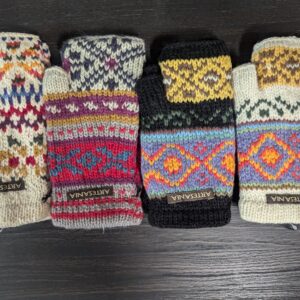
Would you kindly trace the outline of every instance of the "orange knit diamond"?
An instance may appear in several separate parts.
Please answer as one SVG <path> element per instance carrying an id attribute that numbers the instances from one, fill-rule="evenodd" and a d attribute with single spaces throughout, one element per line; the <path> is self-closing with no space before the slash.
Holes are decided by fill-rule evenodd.
<path id="1" fill-rule="evenodd" d="M 260 155 L 260 157 L 265 164 L 271 167 L 275 167 L 282 156 L 280 154 L 274 147 L 266 147 Z"/>
<path id="2" fill-rule="evenodd" d="M 232 153 L 228 153 L 223 157 L 221 162 L 221 166 L 227 170 L 227 172 L 228 172 L 233 175 L 235 171 L 235 158 L 233 154 Z"/>
<path id="3" fill-rule="evenodd" d="M 178 157 L 174 156 L 168 156 L 164 161 L 164 167 L 170 175 L 172 175 L 176 174 L 181 170 L 182 166 L 182 162 Z"/>
<path id="4" fill-rule="evenodd" d="M 239 167 L 241 168 L 247 164 L 250 164 L 264 179 L 269 180 L 276 180 L 278 179 L 289 170 L 290 166 L 293 164 L 297 157 L 297 153 L 294 152 L 289 145 L 279 138 L 273 133 L 269 132 L 260 135 L 258 139 L 253 143 L 250 146 L 247 153 L 239 153 Z M 259 156 L 263 161 L 263 163 L 274 168 L 279 164 L 278 168 L 275 173 L 271 173 L 270 171 L 266 169 L 264 165 L 258 160 L 255 157 L 260 151 L 264 146 L 264 143 L 269 140 L 274 142 L 282 151 L 286 153 L 287 157 L 283 161 L 281 156 L 275 148 L 271 146 L 267 147 L 263 150 Z"/>

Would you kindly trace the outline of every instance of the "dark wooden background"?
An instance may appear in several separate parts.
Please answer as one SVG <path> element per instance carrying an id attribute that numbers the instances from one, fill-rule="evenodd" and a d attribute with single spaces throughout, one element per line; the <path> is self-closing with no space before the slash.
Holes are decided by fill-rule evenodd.
<path id="1" fill-rule="evenodd" d="M 150 227 L 146 221 L 140 227 L 103 231 L 68 231 L 52 227 L 50 221 L 14 229 L 4 229 L 0 235 L 0 299 L 128 299 L 132 300 L 183 299 L 300 299 L 300 232 L 287 229 L 283 226 L 261 225 L 244 222 L 239 218 L 238 209 L 234 205 L 232 223 L 222 228 L 194 230 L 162 230 Z M 0 0 L 0 30 L 37 33 L 50 45 L 53 64 L 59 64 L 59 47 L 64 39 L 78 35 L 119 33 L 137 35 L 145 39 L 148 53 L 155 60 L 163 43 L 174 40 L 188 40 L 215 37 L 223 39 L 230 48 L 235 65 L 248 61 L 254 44 L 267 36 L 300 35 L 300 0 L 294 0 L 208 0 L 204 1 L 188 0 L 72 0 Z"/>

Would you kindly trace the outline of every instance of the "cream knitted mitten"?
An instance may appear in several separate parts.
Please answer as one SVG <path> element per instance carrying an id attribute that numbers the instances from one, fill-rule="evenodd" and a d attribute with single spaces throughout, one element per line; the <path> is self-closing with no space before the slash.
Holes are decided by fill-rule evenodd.
<path id="1" fill-rule="evenodd" d="M 0 33 L 0 227 L 12 227 L 43 220 L 49 218 L 49 206 L 46 202 L 49 189 L 47 181 L 45 125 L 42 89 L 42 81 L 45 69 L 49 62 L 49 53 L 48 46 L 35 35 L 16 33 Z"/>
<path id="2" fill-rule="evenodd" d="M 300 223 L 300 78 L 300 39 L 295 37 L 273 38 L 267 39 L 255 45 L 252 55 L 252 63 L 243 65 L 234 69 L 233 74 L 235 94 L 235 106 L 237 122 L 237 134 L 238 162 L 240 189 L 240 199 L 239 206 L 241 217 L 248 221 L 263 223 Z"/>

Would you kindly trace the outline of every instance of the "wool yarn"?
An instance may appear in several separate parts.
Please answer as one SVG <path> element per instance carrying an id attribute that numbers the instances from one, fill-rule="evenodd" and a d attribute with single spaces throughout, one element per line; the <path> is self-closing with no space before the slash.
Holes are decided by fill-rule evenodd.
<path id="1" fill-rule="evenodd" d="M 0 33 L 0 228 L 13 227 L 40 221 L 49 218 L 49 206 L 46 202 L 49 191 L 49 185 L 47 181 L 45 125 L 44 112 L 44 102 L 42 90 L 42 81 L 45 69 L 49 64 L 50 56 L 48 46 L 40 40 L 38 36 L 20 33 Z"/>
<path id="2" fill-rule="evenodd" d="M 50 175 L 53 191 L 51 206 L 51 213 L 53 224 L 60 227 L 92 229 L 136 225 L 141 223 L 143 215 L 138 189 L 140 178 L 137 162 L 137 143 L 139 119 L 139 107 L 135 90 L 136 81 L 141 75 L 145 57 L 145 48 L 143 40 L 132 37 L 112 36 L 87 36 L 70 39 L 64 43 L 61 55 L 64 68 L 55 67 L 47 70 L 44 81 L 44 86 L 46 97 L 46 109 L 48 152 Z"/>
<path id="3" fill-rule="evenodd" d="M 300 78 L 300 39 L 295 37 L 274 37 L 262 41 L 254 46 L 251 62 L 234 69 L 233 73 L 235 96 L 235 109 L 237 121 L 238 166 L 239 172 L 240 195 L 239 208 L 241 216 L 244 220 L 261 223 L 300 223 Z"/>
<path id="4" fill-rule="evenodd" d="M 226 47 L 221 40 L 206 41 L 170 44 L 163 48 L 159 61 L 160 68 L 153 66 L 147 68 L 137 87 L 139 97 L 141 114 L 141 172 L 148 200 L 146 201 L 149 223 L 154 226 L 165 227 L 190 228 L 226 225 L 230 220 L 230 209 L 234 178 L 235 164 L 235 140 L 233 110 L 233 91 L 231 83 L 231 60 Z"/>

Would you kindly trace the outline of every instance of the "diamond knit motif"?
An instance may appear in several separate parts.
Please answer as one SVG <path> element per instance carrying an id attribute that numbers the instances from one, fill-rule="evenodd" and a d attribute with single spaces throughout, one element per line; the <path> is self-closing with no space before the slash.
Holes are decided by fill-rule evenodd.
<path id="1" fill-rule="evenodd" d="M 267 133 L 259 136 L 255 142 L 251 144 L 246 155 L 240 154 L 241 169 L 247 162 L 255 169 L 258 174 L 267 180 L 274 180 L 278 179 L 284 175 L 291 167 L 297 158 L 297 153 L 292 150 L 290 146 L 273 133 Z"/>
<path id="2" fill-rule="evenodd" d="M 137 187 L 140 183 L 140 179 L 137 161 L 137 142 L 139 119 L 139 106 L 134 88 L 137 80 L 141 74 L 144 61 L 144 43 L 141 39 L 129 37 L 107 36 L 101 37 L 95 36 L 77 38 L 66 41 L 62 50 L 62 58 L 64 69 L 58 68 L 53 68 L 48 71 L 45 81 L 47 95 L 46 110 L 50 177 L 53 187 L 53 194 L 51 208 L 52 220 L 55 226 L 70 228 L 101 228 L 137 225 L 141 223 L 143 217 L 143 213 Z M 84 190 L 88 198 L 70 199 L 69 195 Z M 107 188 L 111 191 L 109 195 L 102 195 L 99 191 Z"/>
<path id="3" fill-rule="evenodd" d="M 159 67 L 151 66 L 145 69 L 145 75 L 137 87 L 141 109 L 141 172 L 147 196 L 144 201 L 148 214 L 148 218 L 151 225 L 162 227 L 194 228 L 212 226 L 221 226 L 227 224 L 230 220 L 230 206 L 233 187 L 235 164 L 235 152 L 233 108 L 233 91 L 231 83 L 231 61 L 223 41 L 213 40 L 196 42 L 176 43 L 167 45 L 163 48 L 159 58 Z M 208 192 L 211 196 L 199 200 L 197 195 Z M 169 200 L 173 197 L 182 199 L 175 203 Z M 188 195 L 188 200 L 182 200 L 184 195 Z"/>
<path id="4" fill-rule="evenodd" d="M 169 60 L 161 62 L 160 64 L 164 78 L 164 82 L 166 86 L 166 90 L 167 96 L 170 102 L 180 103 L 185 101 L 196 103 L 206 100 L 219 98 L 220 99 L 233 98 L 233 90 L 230 82 L 231 80 L 231 60 L 229 56 L 221 56 L 219 57 L 184 60 Z"/>
<path id="5" fill-rule="evenodd" d="M 209 141 L 191 143 L 189 139 L 190 144 L 186 142 L 169 144 L 144 146 L 142 150 L 142 165 L 144 185 L 148 192 L 149 197 L 158 196 L 163 197 L 167 193 L 179 191 L 183 188 L 186 190 L 191 190 L 199 188 L 214 188 L 217 193 L 222 194 L 226 193 L 230 194 L 231 189 L 233 185 L 233 179 L 235 166 L 234 159 L 234 141 L 230 140 L 223 142 L 214 141 L 212 146 Z"/>
<path id="6" fill-rule="evenodd" d="M 299 99 L 300 89 L 300 40 L 295 37 L 274 37 L 262 41 L 254 46 L 251 63 L 236 68 L 233 73 L 236 102 L 237 130 L 238 162 L 240 193 L 239 207 L 242 218 L 248 221 L 263 223 L 276 223 L 280 224 L 300 222 L 300 207 L 297 203 L 285 202 L 272 203 L 268 199 L 269 195 L 275 195 L 283 199 L 300 195 L 300 123 L 299 112 L 300 104 Z"/>

